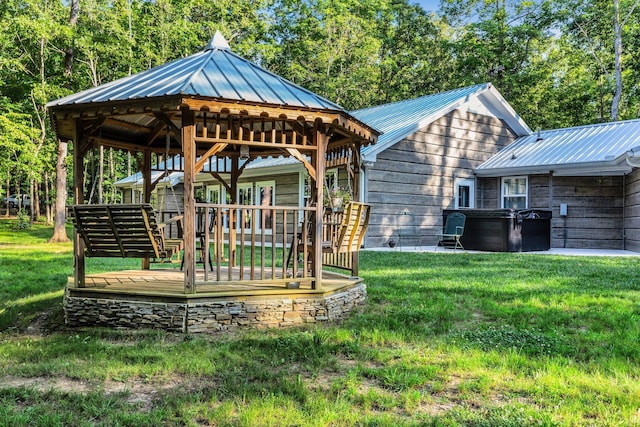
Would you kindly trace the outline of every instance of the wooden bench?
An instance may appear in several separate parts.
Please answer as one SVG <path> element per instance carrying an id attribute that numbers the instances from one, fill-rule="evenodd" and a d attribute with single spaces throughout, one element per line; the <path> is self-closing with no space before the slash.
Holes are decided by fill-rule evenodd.
<path id="1" fill-rule="evenodd" d="M 92 257 L 151 258 L 158 260 L 164 260 L 169 259 L 183 248 L 183 239 L 165 239 L 164 232 L 164 226 L 172 222 L 177 224 L 178 230 L 178 236 L 182 237 L 181 216 L 174 217 L 163 224 L 157 222 L 154 210 L 150 204 L 83 205 L 70 205 L 70 210 L 74 226 L 84 241 L 85 245 L 85 256 Z"/>

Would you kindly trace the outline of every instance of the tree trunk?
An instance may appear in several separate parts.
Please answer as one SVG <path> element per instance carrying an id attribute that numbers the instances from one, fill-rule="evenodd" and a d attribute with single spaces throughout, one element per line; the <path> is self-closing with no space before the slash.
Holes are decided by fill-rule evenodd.
<path id="1" fill-rule="evenodd" d="M 45 208 L 46 224 L 49 225 L 52 223 L 52 216 L 50 198 L 50 186 L 49 173 L 45 172 L 44 180 L 45 202 L 44 204 Z"/>
<path id="2" fill-rule="evenodd" d="M 10 180 L 8 177 L 6 180 L 6 194 L 7 200 L 10 195 Z M 8 217 L 10 216 L 10 212 L 8 200 L 6 204 L 5 216 Z"/>
<path id="3" fill-rule="evenodd" d="M 65 228 L 66 220 L 67 179 L 66 159 L 68 144 L 66 141 L 58 140 L 58 153 L 56 171 L 56 198 L 55 202 L 54 231 L 50 242 L 65 242 L 69 241 Z M 69 79 L 69 87 L 71 87 L 71 78 L 73 70 L 74 54 L 74 43 L 73 39 L 65 51 L 64 66 L 64 76 Z M 79 13 L 79 0 L 71 0 L 69 6 L 70 6 L 69 25 L 72 30 L 77 24 Z"/>
<path id="4" fill-rule="evenodd" d="M 67 194 L 67 168 L 66 164 L 67 150 L 67 143 L 61 140 L 58 145 L 59 149 L 58 153 L 56 171 L 57 169 L 56 184 L 55 217 L 54 218 L 54 231 L 50 242 L 66 242 L 70 240 L 67 235 L 65 226 L 66 222 L 66 211 L 65 213 Z"/>
<path id="5" fill-rule="evenodd" d="M 29 187 L 30 207 L 29 205 L 30 221 L 33 223 L 37 217 L 35 212 L 37 199 L 37 187 L 36 180 L 31 178 Z"/>
<path id="6" fill-rule="evenodd" d="M 619 106 L 622 94 L 622 63 L 621 65 L 622 57 L 622 41 L 619 0 L 613 0 L 614 10 L 614 41 L 615 63 L 615 92 L 611 107 L 611 117 L 613 121 L 618 121 Z"/>

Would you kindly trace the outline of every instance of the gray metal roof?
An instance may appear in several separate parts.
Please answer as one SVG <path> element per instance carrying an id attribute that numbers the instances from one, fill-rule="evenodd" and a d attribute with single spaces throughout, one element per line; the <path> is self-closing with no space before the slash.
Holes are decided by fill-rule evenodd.
<path id="1" fill-rule="evenodd" d="M 640 120 L 623 121 L 544 131 L 520 138 L 475 169 L 478 176 L 502 176 L 516 174 L 553 172 L 558 175 L 563 174 L 622 173 L 631 170 L 626 161 L 628 151 L 640 146 Z"/>
<path id="2" fill-rule="evenodd" d="M 228 100 L 271 104 L 314 109 L 326 109 L 344 111 L 340 106 L 258 66 L 232 52 L 220 33 L 216 32 L 214 37 L 204 50 L 193 55 L 90 89 L 48 103 L 46 107 L 140 99 L 164 96 L 185 95 L 208 97 Z"/>
<path id="3" fill-rule="evenodd" d="M 245 171 L 257 170 L 265 168 L 271 168 L 295 165 L 302 165 L 299 161 L 292 157 L 279 156 L 277 157 L 259 157 L 252 161 L 246 166 Z M 143 184 L 142 174 L 139 172 L 119 180 L 114 183 L 115 186 L 120 187 L 139 186 Z M 183 172 L 170 172 L 169 179 L 164 178 L 159 182 L 166 183 L 170 182 L 171 187 L 183 181 Z M 180 155 L 176 155 L 167 161 L 167 167 L 170 171 L 174 166 L 178 168 L 182 163 Z M 210 167 L 209 162 L 205 163 L 202 172 L 218 172 L 217 168 L 218 164 L 217 159 L 214 157 Z M 163 173 L 162 171 L 165 167 L 164 162 L 160 162 L 156 168 L 152 172 L 151 177 L 152 181 L 158 179 Z M 225 169 L 229 171 L 231 159 L 226 158 L 218 160 L 221 160 L 227 163 Z"/>
<path id="4" fill-rule="evenodd" d="M 402 101 L 372 107 L 354 111 L 350 114 L 358 119 L 383 132 L 378 138 L 377 144 L 363 148 L 362 152 L 366 160 L 374 160 L 376 154 L 414 133 L 452 111 L 476 99 L 483 104 L 488 112 L 503 120 L 519 135 L 526 135 L 531 132 L 528 127 L 490 83 L 476 85 Z"/>

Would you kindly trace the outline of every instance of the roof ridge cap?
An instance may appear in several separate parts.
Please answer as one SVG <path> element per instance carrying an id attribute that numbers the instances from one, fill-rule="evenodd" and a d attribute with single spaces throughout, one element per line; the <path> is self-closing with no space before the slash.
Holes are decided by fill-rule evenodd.
<path id="1" fill-rule="evenodd" d="M 419 100 L 424 98 L 433 97 L 466 89 L 476 88 L 475 92 L 482 87 L 484 89 L 488 89 L 493 86 L 489 83 L 483 83 L 479 84 L 457 88 L 429 94 L 427 94 L 408 99 L 400 100 L 382 104 L 375 105 L 368 107 L 363 108 L 356 110 L 351 111 L 354 112 L 358 112 L 381 107 L 388 106 L 396 105 L 402 103 L 407 103 Z"/>
<path id="2" fill-rule="evenodd" d="M 541 130 L 541 133 L 567 131 L 577 129 L 592 127 L 599 127 L 603 126 L 619 124 L 635 122 L 640 122 L 640 118 L 631 119 L 614 121 L 605 122 L 589 124 L 580 125 L 561 128 L 558 128 Z"/>

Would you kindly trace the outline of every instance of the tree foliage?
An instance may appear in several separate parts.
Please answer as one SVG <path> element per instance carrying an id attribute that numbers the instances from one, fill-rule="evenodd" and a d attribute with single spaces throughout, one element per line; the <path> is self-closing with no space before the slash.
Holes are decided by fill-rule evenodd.
<path id="1" fill-rule="evenodd" d="M 429 13 L 409 0 L 3 0 L 0 5 L 0 152 L 5 160 L 0 166 L 0 181 L 10 180 L 13 188 L 44 190 L 43 178 L 54 171 L 58 149 L 44 106 L 47 101 L 123 77 L 196 52 L 205 45 L 217 29 L 225 35 L 235 52 L 349 109 L 358 108 L 405 99 L 487 81 L 492 82 L 531 127 L 564 127 L 610 120 L 619 80 L 618 118 L 637 118 L 640 104 L 640 32 L 638 0 L 618 0 L 620 20 L 620 72 L 616 74 L 615 9 L 610 0 L 442 0 L 438 13 Z M 114 200 L 113 182 L 127 174 L 125 153 L 105 152 L 105 199 Z M 87 160 L 87 187 L 92 187 L 97 169 L 95 158 Z M 53 186 L 48 196 L 56 195 Z"/>

